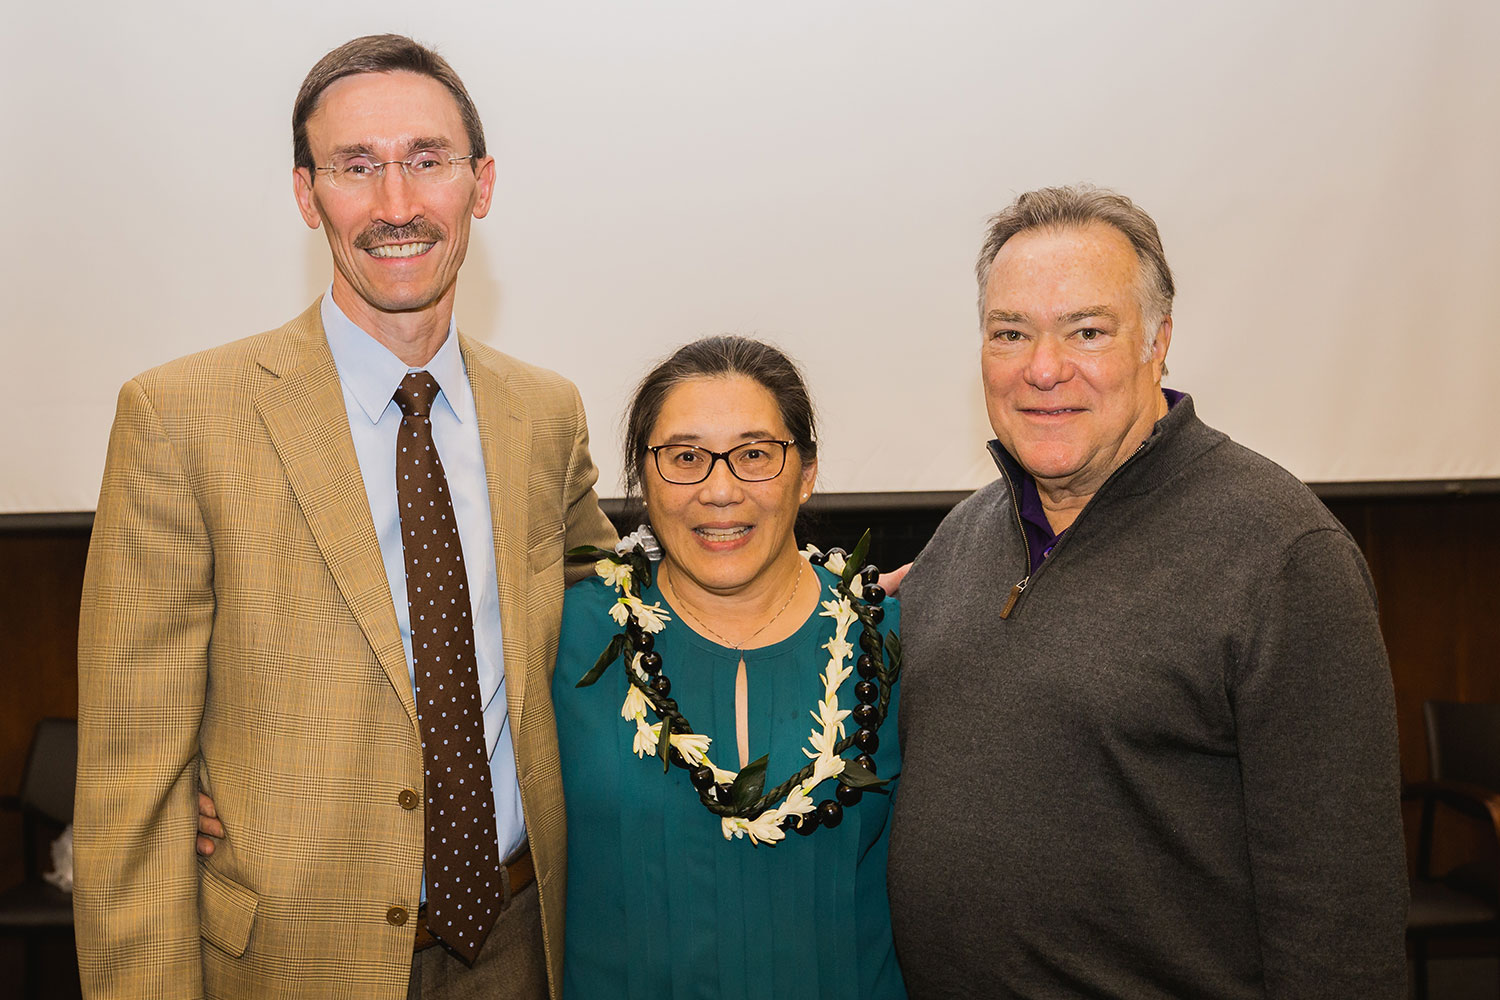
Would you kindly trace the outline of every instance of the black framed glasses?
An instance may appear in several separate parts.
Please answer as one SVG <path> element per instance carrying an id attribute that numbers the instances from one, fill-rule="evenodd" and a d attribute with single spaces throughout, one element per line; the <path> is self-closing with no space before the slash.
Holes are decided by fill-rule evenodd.
<path id="1" fill-rule="evenodd" d="M 723 460 L 732 475 L 744 482 L 761 482 L 775 479 L 785 468 L 787 449 L 793 442 L 776 440 L 759 440 L 745 443 L 725 452 L 717 452 L 691 445 L 673 444 L 650 446 L 646 450 L 652 453 L 658 473 L 666 482 L 679 485 L 691 485 L 706 481 L 718 461 Z"/>

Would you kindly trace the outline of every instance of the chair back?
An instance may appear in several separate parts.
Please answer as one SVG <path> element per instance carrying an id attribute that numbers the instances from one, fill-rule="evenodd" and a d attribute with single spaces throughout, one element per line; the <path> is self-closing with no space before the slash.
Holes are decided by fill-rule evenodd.
<path id="1" fill-rule="evenodd" d="M 1430 771 L 1433 780 L 1459 782 L 1500 792 L 1500 703 L 1472 703 L 1430 700 L 1423 703 Z"/>
<path id="2" fill-rule="evenodd" d="M 77 723 L 75 719 L 45 718 L 37 722 L 18 798 L 23 810 L 41 816 L 61 827 L 72 822 L 77 761 Z"/>

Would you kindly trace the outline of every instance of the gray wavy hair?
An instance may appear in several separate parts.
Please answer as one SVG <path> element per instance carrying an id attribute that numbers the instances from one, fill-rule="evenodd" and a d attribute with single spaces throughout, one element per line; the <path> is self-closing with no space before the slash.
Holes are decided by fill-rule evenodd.
<path id="1" fill-rule="evenodd" d="M 1145 333 L 1143 360 L 1150 357 L 1161 321 L 1170 315 L 1176 289 L 1155 221 L 1130 199 L 1112 190 L 1088 185 L 1046 187 L 1022 194 L 1009 206 L 989 219 L 986 237 L 975 266 L 981 318 L 990 268 L 1004 244 L 1019 233 L 1042 229 L 1075 229 L 1097 222 L 1113 227 L 1129 240 L 1141 265 L 1137 289 Z"/>

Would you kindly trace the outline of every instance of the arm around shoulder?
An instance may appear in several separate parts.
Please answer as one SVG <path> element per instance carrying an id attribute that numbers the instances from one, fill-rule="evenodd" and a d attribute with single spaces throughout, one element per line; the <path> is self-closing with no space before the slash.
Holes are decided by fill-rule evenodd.
<path id="1" fill-rule="evenodd" d="M 140 384 L 131 381 L 121 390 L 85 572 L 79 638 L 79 759 L 75 819 L 75 911 L 79 965 L 85 996 L 93 998 L 169 998 L 202 996 L 198 906 L 198 870 L 193 848 L 197 809 L 195 761 L 206 686 L 208 648 L 214 617 L 213 562 L 210 540 L 192 485 L 151 397 Z"/>
<path id="2" fill-rule="evenodd" d="M 617 533 L 600 507 L 595 488 L 599 473 L 591 459 L 586 414 L 576 389 L 571 385 L 575 420 L 575 432 L 565 480 L 565 525 L 564 550 L 590 545 L 610 549 L 618 539 Z M 589 575 L 593 567 L 584 561 L 569 564 L 566 570 L 566 581 L 571 584 Z"/>

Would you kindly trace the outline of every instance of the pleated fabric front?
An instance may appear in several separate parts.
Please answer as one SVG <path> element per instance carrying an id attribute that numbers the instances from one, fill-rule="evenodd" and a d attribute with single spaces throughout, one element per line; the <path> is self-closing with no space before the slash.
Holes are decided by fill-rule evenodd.
<path id="1" fill-rule="evenodd" d="M 723 838 L 719 819 L 703 808 L 683 769 L 663 774 L 659 758 L 633 754 L 634 725 L 619 716 L 628 683 L 619 663 L 589 689 L 574 687 L 618 629 L 607 613 L 616 593 L 596 578 L 568 590 L 553 688 L 568 818 L 568 882 L 564 997 L 574 1000 L 614 997 L 690 1000 L 785 1000 L 834 998 L 896 1000 L 905 996 L 894 954 L 885 884 L 890 796 L 867 793 L 837 827 L 767 845 Z M 833 634 L 833 620 L 815 613 L 792 636 L 770 647 L 746 651 L 750 760 L 769 753 L 768 788 L 803 767 L 829 653 L 821 647 Z M 680 708 L 697 731 L 713 738 L 710 755 L 720 767 L 738 767 L 734 703 L 738 652 L 706 640 L 681 623 L 674 619 L 655 639 Z M 892 716 L 881 728 L 876 763 L 883 777 L 900 771 L 893 701 Z M 839 690 L 840 707 L 853 708 L 855 674 Z M 897 603 L 888 599 L 882 630 L 899 627 Z M 815 788 L 814 802 L 833 797 L 834 780 Z M 816 569 L 827 600 L 834 576 Z M 647 604 L 665 600 L 654 587 L 643 595 Z"/>

